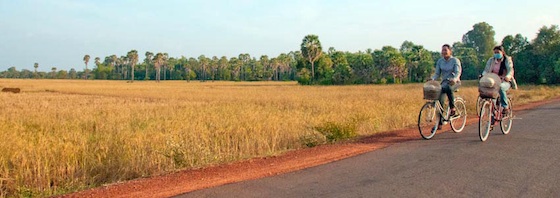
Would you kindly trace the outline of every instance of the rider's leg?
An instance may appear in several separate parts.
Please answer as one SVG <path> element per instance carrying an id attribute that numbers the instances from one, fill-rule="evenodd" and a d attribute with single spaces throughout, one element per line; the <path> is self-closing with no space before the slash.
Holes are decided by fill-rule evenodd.
<path id="1" fill-rule="evenodd" d="M 442 96 L 440 98 L 440 103 L 443 104 L 444 100 L 444 94 L 446 95 L 448 99 L 449 105 L 450 108 L 454 108 L 454 103 L 452 102 L 454 98 L 452 87 L 447 84 L 442 84 Z"/>
<path id="2" fill-rule="evenodd" d="M 451 93 L 449 97 L 449 100 L 452 101 L 454 102 L 452 102 L 450 102 L 450 104 L 452 103 L 454 104 L 449 106 L 454 107 L 455 107 L 454 103 L 455 96 L 454 98 L 454 92 L 458 90 L 457 89 L 460 87 L 460 83 L 455 83 L 454 85 L 450 86 L 450 93 Z"/>
<path id="3" fill-rule="evenodd" d="M 455 113 L 455 106 L 454 101 L 455 97 L 454 96 L 454 92 L 458 89 L 460 85 L 459 83 L 455 83 L 455 84 L 451 86 L 448 84 L 443 85 L 442 88 L 442 92 L 445 92 L 448 98 L 449 104 L 449 106 L 451 110 L 450 115 L 454 115 Z"/>
<path id="4" fill-rule="evenodd" d="M 449 86 L 445 84 L 442 84 L 442 92 L 440 96 L 439 101 L 442 106 L 446 103 L 443 102 L 445 102 L 445 98 L 448 98 L 448 94 L 447 94 L 449 89 L 447 88 L 448 89 L 444 88 Z M 440 116 L 440 119 L 438 129 L 439 131 L 442 127 L 443 123 L 443 116 Z"/>
<path id="5" fill-rule="evenodd" d="M 502 106 L 505 110 L 508 106 L 508 100 L 506 92 L 510 89 L 511 85 L 509 82 L 502 82 L 500 85 L 500 92 L 499 90 L 500 98 L 500 102 Z"/>

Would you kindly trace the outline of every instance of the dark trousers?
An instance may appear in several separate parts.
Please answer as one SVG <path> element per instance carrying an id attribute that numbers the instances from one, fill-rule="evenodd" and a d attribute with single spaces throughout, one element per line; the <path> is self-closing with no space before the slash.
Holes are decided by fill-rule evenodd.
<path id="1" fill-rule="evenodd" d="M 444 104 L 445 96 L 446 94 L 448 99 L 450 108 L 454 108 L 455 107 L 454 102 L 454 92 L 460 87 L 460 83 L 461 82 L 450 85 L 449 81 L 445 81 L 443 82 L 442 83 L 442 93 L 439 100 L 442 105 Z"/>

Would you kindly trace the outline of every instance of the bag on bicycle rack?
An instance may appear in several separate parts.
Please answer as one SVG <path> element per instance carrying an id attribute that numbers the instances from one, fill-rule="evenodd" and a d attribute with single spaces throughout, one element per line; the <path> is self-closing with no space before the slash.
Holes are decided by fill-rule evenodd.
<path id="1" fill-rule="evenodd" d="M 424 84 L 423 89 L 424 99 L 429 100 L 438 100 L 441 93 L 441 84 L 436 81 L 429 81 Z"/>
<path id="2" fill-rule="evenodd" d="M 486 73 L 479 81 L 479 83 L 478 88 L 480 97 L 485 98 L 496 98 L 499 96 L 499 92 L 501 81 L 500 77 L 497 75 L 493 73 Z"/>

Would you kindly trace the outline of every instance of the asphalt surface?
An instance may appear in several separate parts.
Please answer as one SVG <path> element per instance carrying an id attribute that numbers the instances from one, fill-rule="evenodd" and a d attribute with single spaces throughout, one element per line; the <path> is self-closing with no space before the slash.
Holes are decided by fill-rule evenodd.
<path id="1" fill-rule="evenodd" d="M 422 140 L 418 134 L 418 140 L 395 144 L 386 148 L 324 165 L 277 176 L 225 185 L 213 188 L 191 192 L 177 197 L 334 197 L 560 197 L 560 103 L 553 103 L 523 112 L 517 112 L 510 134 L 504 136 L 497 125 L 485 142 L 480 142 L 478 135 L 478 125 L 467 126 L 463 132 L 458 134 L 452 132 L 437 134 L 432 140 Z"/>

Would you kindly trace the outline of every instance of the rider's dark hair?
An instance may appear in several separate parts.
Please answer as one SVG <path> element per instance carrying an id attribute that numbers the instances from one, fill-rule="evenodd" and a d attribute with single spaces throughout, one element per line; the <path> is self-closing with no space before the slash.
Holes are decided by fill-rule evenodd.
<path id="1" fill-rule="evenodd" d="M 451 50 L 451 46 L 449 44 L 445 44 L 441 47 L 444 48 L 442 47 L 446 47 L 450 50 Z"/>
<path id="2" fill-rule="evenodd" d="M 500 46 L 496 46 L 492 49 L 494 50 L 498 50 L 502 52 L 503 56 L 506 56 L 507 55 L 505 51 L 503 46 L 499 45 Z"/>

